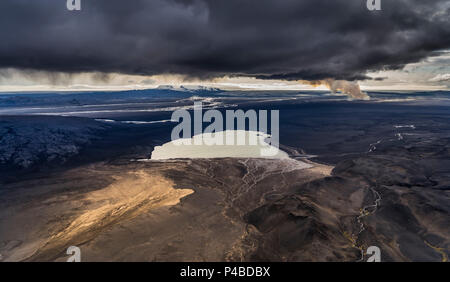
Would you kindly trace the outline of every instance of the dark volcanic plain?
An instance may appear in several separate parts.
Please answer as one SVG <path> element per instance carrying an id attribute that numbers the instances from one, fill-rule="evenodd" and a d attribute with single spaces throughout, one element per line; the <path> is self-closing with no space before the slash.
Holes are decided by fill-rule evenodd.
<path id="1" fill-rule="evenodd" d="M 282 148 L 290 154 L 292 160 L 234 159 L 184 159 L 165 161 L 145 161 L 154 146 L 166 141 L 171 125 L 126 125 L 107 124 L 83 118 L 33 117 L 32 126 L 29 117 L 0 117 L 2 140 L 24 140 L 23 131 L 16 127 L 37 127 L 42 136 L 57 136 L 65 145 L 57 151 L 41 151 L 35 165 L 20 168 L 15 160 L 31 160 L 25 152 L 10 152 L 12 147 L 0 146 L 0 156 L 15 156 L 2 166 L 0 185 L 0 261 L 63 261 L 67 259 L 66 249 L 73 245 L 80 247 L 82 261 L 365 261 L 369 257 L 364 253 L 370 245 L 381 248 L 381 261 L 448 261 L 450 245 L 450 120 L 447 107 L 355 102 L 325 103 L 275 104 L 280 110 Z M 69 119 L 77 140 L 65 139 L 71 133 L 57 127 L 60 122 L 67 124 Z M 293 158 L 311 164 L 311 168 L 299 169 L 293 166 Z M 62 154 L 64 146 L 69 146 L 71 154 Z"/>

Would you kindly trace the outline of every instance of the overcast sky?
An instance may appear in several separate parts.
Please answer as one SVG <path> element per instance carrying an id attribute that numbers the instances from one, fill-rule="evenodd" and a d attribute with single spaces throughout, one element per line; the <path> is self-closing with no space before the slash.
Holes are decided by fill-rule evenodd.
<path id="1" fill-rule="evenodd" d="M 328 79 L 358 81 L 363 89 L 431 89 L 449 89 L 450 82 L 450 0 L 382 0 L 382 11 L 368 11 L 365 0 L 245 0 L 132 0 L 82 0 L 82 11 L 67 11 L 66 0 L 0 0 L 0 91 L 63 89 L 74 90 L 148 88 L 163 84 L 203 84 L 226 88 L 271 89 L 313 89 L 305 81 Z"/>

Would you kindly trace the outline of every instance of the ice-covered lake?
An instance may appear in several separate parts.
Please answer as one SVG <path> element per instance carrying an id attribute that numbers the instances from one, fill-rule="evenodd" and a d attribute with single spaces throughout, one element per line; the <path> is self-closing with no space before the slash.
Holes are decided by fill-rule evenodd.
<path id="1" fill-rule="evenodd" d="M 270 136 L 264 133 L 254 131 L 234 130 L 228 130 L 215 133 L 205 133 L 196 135 L 191 138 L 178 139 L 155 147 L 151 155 L 152 160 L 178 159 L 183 158 L 249 158 L 289 159 L 289 157 L 287 153 L 268 143 Z"/>

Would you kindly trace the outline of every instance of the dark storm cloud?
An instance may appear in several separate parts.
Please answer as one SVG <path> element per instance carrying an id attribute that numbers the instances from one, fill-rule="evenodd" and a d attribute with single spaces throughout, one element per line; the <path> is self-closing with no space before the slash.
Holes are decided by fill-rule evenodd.
<path id="1" fill-rule="evenodd" d="M 113 72 L 148 75 L 174 73 L 194 77 L 207 78 L 226 75 L 241 75 L 292 80 L 319 80 L 327 78 L 351 80 L 365 78 L 368 71 L 402 68 L 406 63 L 415 62 L 430 55 L 434 51 L 450 47 L 450 7 L 447 0 L 382 0 L 382 11 L 367 11 L 366 0 L 210 0 L 147 0 L 82 0 L 82 11 L 66 11 L 66 0 L 1 0 L 0 5 L 0 67 L 63 72 Z"/>

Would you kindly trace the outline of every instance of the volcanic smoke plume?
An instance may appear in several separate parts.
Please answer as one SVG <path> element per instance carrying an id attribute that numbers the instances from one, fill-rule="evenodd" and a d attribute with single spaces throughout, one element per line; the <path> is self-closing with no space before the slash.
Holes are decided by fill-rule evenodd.
<path id="1" fill-rule="evenodd" d="M 371 98 L 365 92 L 361 91 L 361 90 L 358 83 L 341 80 L 328 79 L 323 81 L 323 84 L 327 86 L 333 93 L 340 92 L 346 94 L 350 97 L 348 98 L 364 100 L 368 100 Z"/>
<path id="2" fill-rule="evenodd" d="M 347 95 L 350 99 L 365 100 L 370 100 L 370 96 L 368 96 L 366 92 L 361 91 L 360 87 L 358 83 L 344 80 L 337 80 L 329 78 L 324 80 L 306 81 L 304 80 L 299 82 L 306 84 L 314 86 L 318 86 L 323 85 L 330 89 L 334 93 L 340 92 Z"/>

